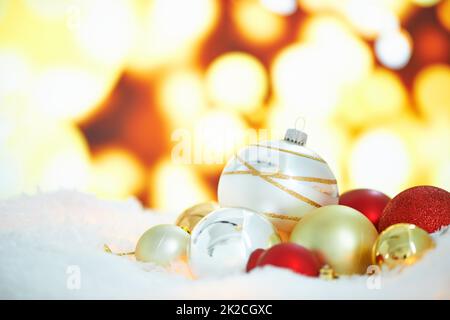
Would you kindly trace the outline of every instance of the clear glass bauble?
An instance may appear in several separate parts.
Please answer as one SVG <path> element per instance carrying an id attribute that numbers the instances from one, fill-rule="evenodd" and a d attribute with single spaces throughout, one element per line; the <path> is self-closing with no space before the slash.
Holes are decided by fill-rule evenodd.
<path id="1" fill-rule="evenodd" d="M 191 240 L 188 249 L 188 258 L 193 274 L 198 277 L 227 275 L 244 271 L 250 255 L 253 251 L 259 248 L 266 249 L 281 241 L 275 229 L 269 220 L 259 213 L 243 208 L 222 208 L 212 212 L 201 220 L 194 228 L 191 235 Z"/>

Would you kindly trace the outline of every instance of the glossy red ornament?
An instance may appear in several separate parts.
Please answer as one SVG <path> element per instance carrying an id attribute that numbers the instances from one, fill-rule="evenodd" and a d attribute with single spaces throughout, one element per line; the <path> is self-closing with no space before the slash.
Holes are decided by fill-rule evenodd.
<path id="1" fill-rule="evenodd" d="M 344 193 L 340 196 L 339 200 L 339 204 L 347 206 L 357 210 L 362 213 L 377 227 L 381 216 L 384 209 L 388 203 L 391 199 L 383 193 L 375 190 L 369 189 L 356 189 Z"/>
<path id="2" fill-rule="evenodd" d="M 253 251 L 249 258 L 246 268 L 246 271 L 249 272 L 257 266 L 257 263 L 260 257 L 265 251 L 266 250 L 259 248 L 261 249 L 255 249 L 257 250 Z"/>
<path id="3" fill-rule="evenodd" d="M 387 205 L 379 221 L 379 232 L 394 224 L 399 223 L 408 223 L 413 224 L 431 233 L 437 231 L 442 227 L 450 224 L 450 193 L 445 190 L 431 186 L 418 186 L 406 190 L 394 197 Z"/>
<path id="4" fill-rule="evenodd" d="M 313 252 L 301 246 L 294 243 L 280 243 L 266 250 L 260 256 L 257 262 L 257 267 L 260 267 L 270 265 L 283 268 L 286 268 L 303 275 L 315 277 L 319 275 L 321 265 Z"/>

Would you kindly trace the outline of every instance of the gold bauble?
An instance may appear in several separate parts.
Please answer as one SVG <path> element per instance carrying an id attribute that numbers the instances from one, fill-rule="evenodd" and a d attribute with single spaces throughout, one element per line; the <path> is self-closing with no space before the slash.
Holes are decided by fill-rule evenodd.
<path id="1" fill-rule="evenodd" d="M 363 214 L 356 210 L 346 206 L 338 205 L 328 205 L 313 210 L 303 217 L 294 228 L 290 237 L 290 241 L 296 243 L 316 252 L 321 259 L 326 263 L 335 271 L 337 275 L 364 274 L 371 263 L 371 253 L 373 245 L 377 238 L 378 233 L 374 226 Z"/>
<path id="2" fill-rule="evenodd" d="M 219 208 L 219 206 L 216 202 L 210 201 L 211 202 L 206 202 L 195 205 L 185 210 L 176 220 L 175 224 L 190 233 L 198 222 L 205 216 L 211 212 Z"/>
<path id="3" fill-rule="evenodd" d="M 186 259 L 187 247 L 190 240 L 190 236 L 186 231 L 179 227 L 173 225 L 163 224 L 152 227 L 143 234 L 138 241 L 135 251 L 135 256 L 137 260 L 145 262 L 151 262 L 159 265 L 166 266 L 179 259 Z"/>
<path id="4" fill-rule="evenodd" d="M 424 230 L 412 224 L 400 223 L 391 226 L 384 230 L 379 236 L 373 247 L 372 256 L 373 263 L 381 266 L 385 265 L 391 269 L 400 266 L 411 265 L 421 258 L 425 252 L 434 247 L 434 242 L 430 235 Z"/>

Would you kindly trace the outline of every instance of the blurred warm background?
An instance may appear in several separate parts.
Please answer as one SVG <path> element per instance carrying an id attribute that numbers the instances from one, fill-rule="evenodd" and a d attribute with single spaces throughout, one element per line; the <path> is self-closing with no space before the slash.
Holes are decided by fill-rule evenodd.
<path id="1" fill-rule="evenodd" d="M 223 164 L 177 164 L 170 160 L 178 130 L 209 130 L 208 136 L 191 134 L 191 147 L 219 152 L 225 160 L 233 152 L 232 148 L 217 148 L 224 131 L 268 128 L 282 136 L 285 129 L 293 126 L 297 117 L 305 118 L 309 146 L 327 160 L 336 174 L 341 192 L 356 187 L 371 187 L 392 195 L 409 186 L 428 183 L 450 190 L 450 0 L 233 0 L 0 0 L 0 198 L 43 190 L 73 188 L 95 193 L 102 198 L 120 199 L 134 194 L 147 206 L 165 210 L 179 210 L 203 200 L 215 198 L 216 185 Z"/>

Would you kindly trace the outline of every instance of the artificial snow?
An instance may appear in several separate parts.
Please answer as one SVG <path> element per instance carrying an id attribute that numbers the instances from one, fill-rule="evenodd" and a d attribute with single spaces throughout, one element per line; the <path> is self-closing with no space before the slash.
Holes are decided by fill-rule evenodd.
<path id="1" fill-rule="evenodd" d="M 174 222 L 177 214 L 161 214 L 144 209 L 136 199 L 119 202 L 100 200 L 93 196 L 71 191 L 61 191 L 53 193 L 19 197 L 0 202 L 0 298 L 5 299 L 420 299 L 450 299 L 450 234 L 447 230 L 435 235 L 437 246 L 419 262 L 402 270 L 384 271 L 379 275 L 342 277 L 333 281 L 305 277 L 286 270 L 270 267 L 255 270 L 249 274 L 234 275 L 217 279 L 190 279 L 187 264 L 177 263 L 166 269 L 147 263 L 136 262 L 132 256 L 118 256 L 105 252 L 103 247 L 105 243 L 115 252 L 133 251 L 136 243 L 141 234 L 153 225 Z"/>

